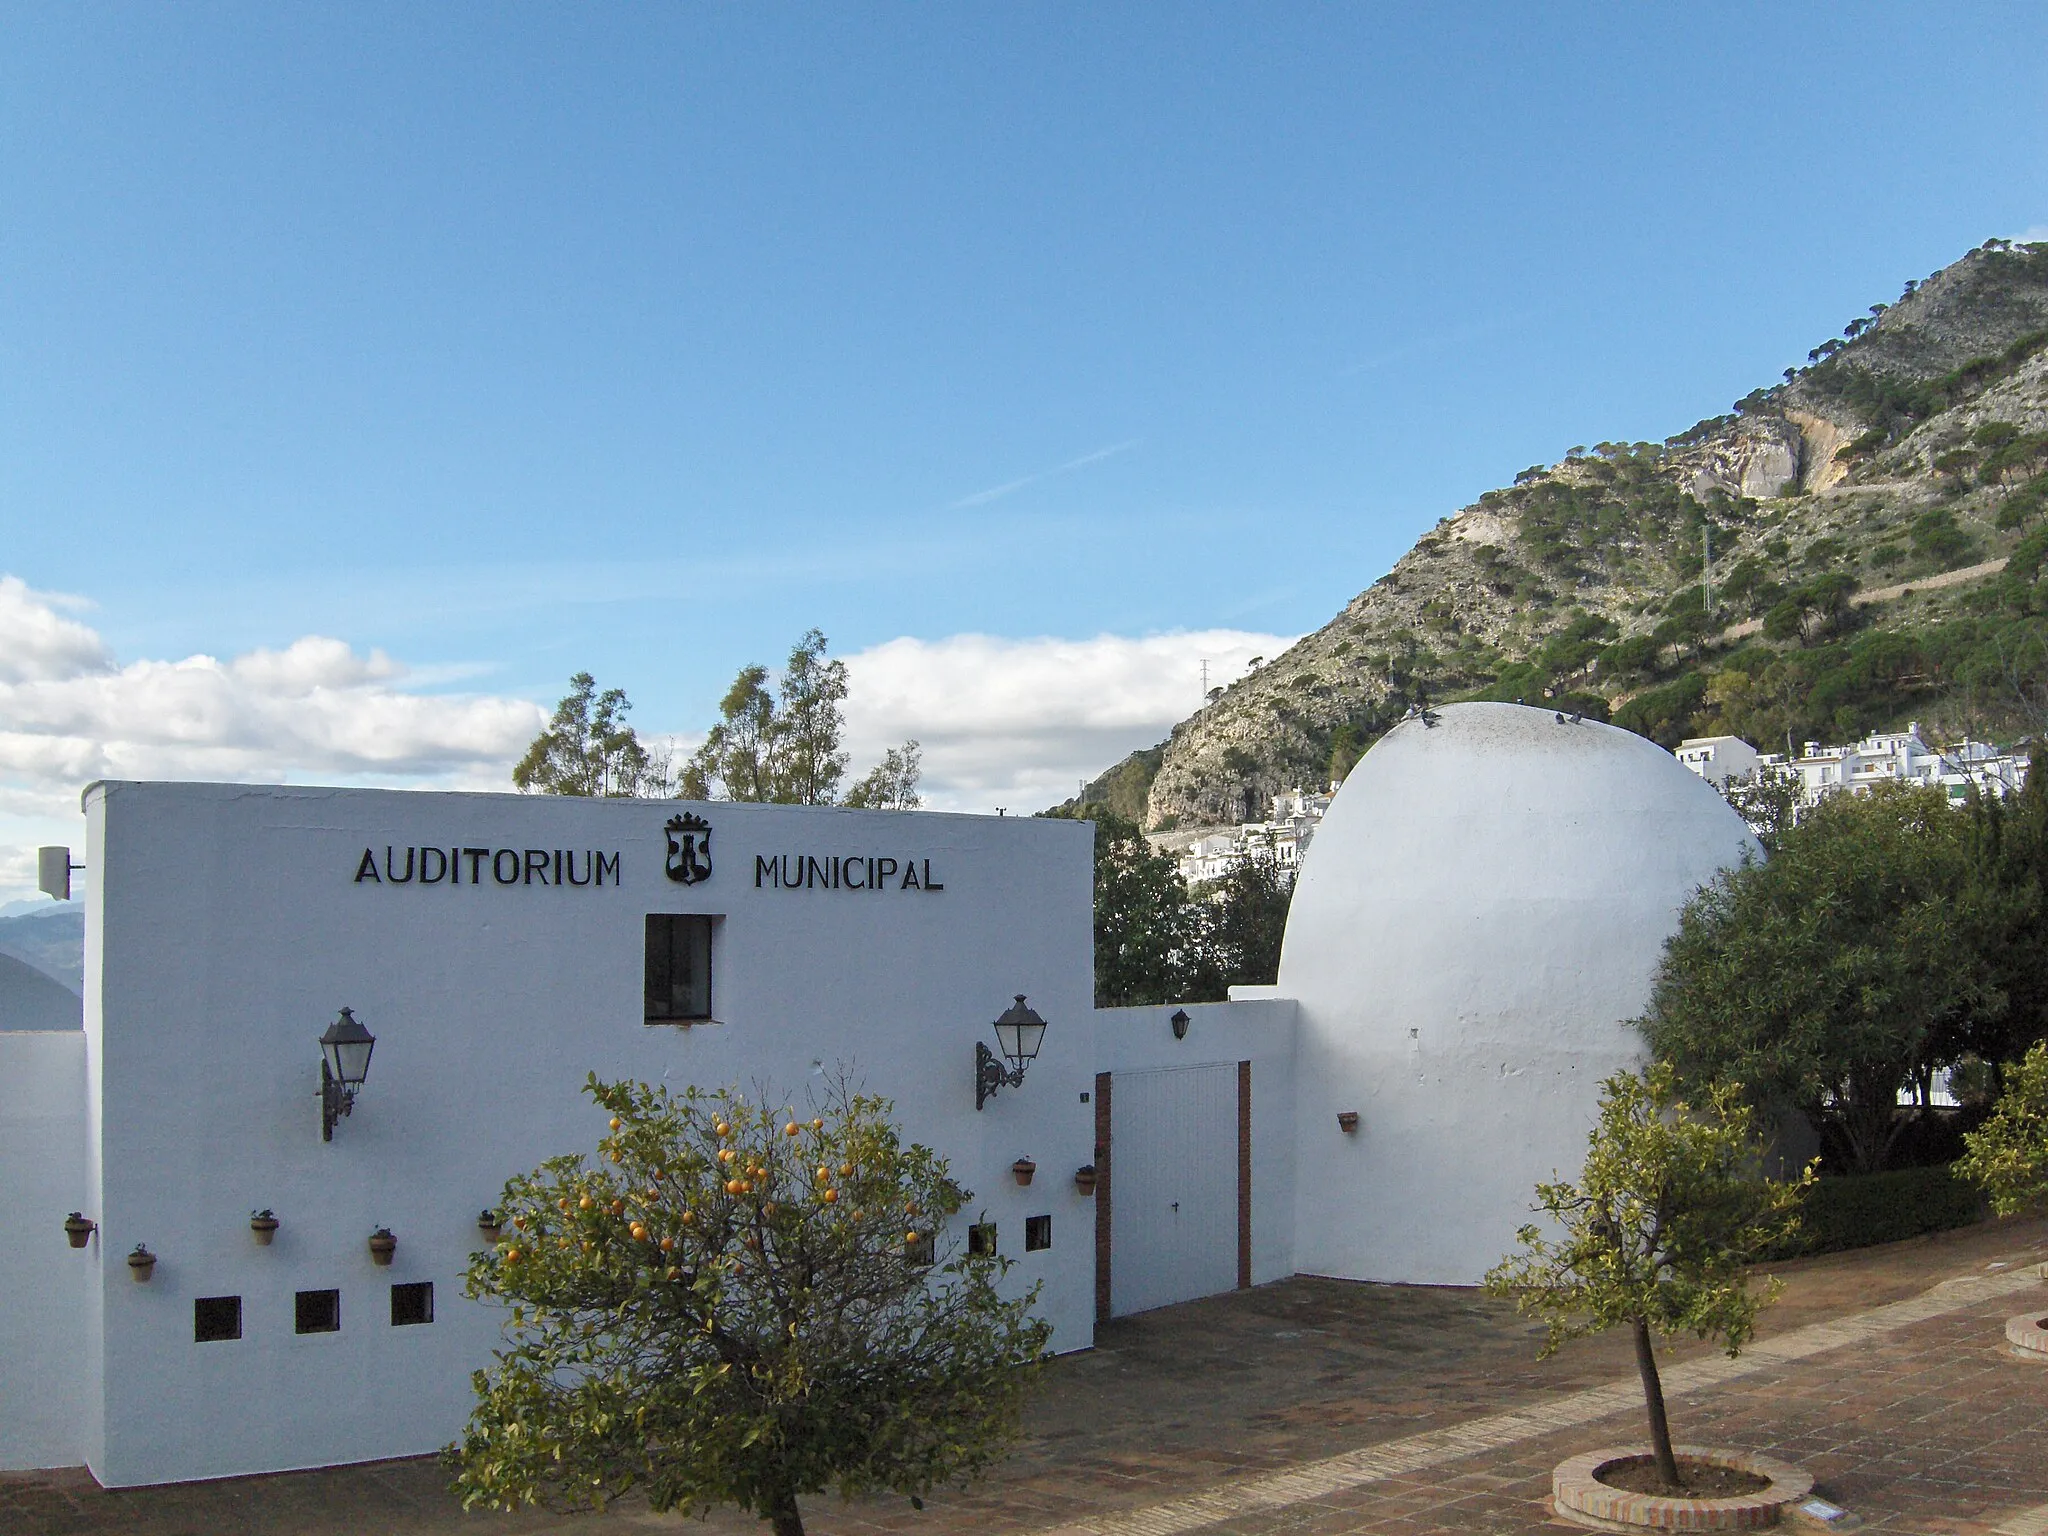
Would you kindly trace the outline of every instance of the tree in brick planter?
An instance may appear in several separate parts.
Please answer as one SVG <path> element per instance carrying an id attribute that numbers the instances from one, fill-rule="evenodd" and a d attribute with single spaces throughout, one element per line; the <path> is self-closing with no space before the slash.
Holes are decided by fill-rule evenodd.
<path id="1" fill-rule="evenodd" d="M 1768 1181 L 1759 1170 L 1761 1147 L 1752 1112 L 1735 1084 L 1712 1085 L 1685 1099 L 1670 1066 L 1658 1063 L 1639 1074 L 1620 1072 L 1603 1083 L 1599 1122 L 1589 1136 L 1587 1158 L 1577 1183 L 1539 1183 L 1533 1209 L 1551 1220 L 1550 1229 L 1528 1224 L 1518 1231 L 1519 1250 L 1488 1273 L 1486 1287 L 1547 1324 L 1544 1357 L 1569 1340 L 1625 1324 L 1632 1330 L 1659 1479 L 1676 1491 L 1684 1486 L 1672 1446 L 1652 1336 L 1686 1333 L 1719 1342 L 1732 1358 L 1751 1337 L 1759 1310 L 1776 1296 L 1779 1281 L 1752 1290 L 1745 1269 L 1750 1257 L 1792 1233 L 1811 1167 L 1796 1181 Z"/>
<path id="2" fill-rule="evenodd" d="M 448 1450 L 464 1505 L 603 1504 L 638 1487 L 657 1511 L 735 1504 L 772 1523 L 776 1536 L 803 1536 L 799 1497 L 830 1488 L 845 1496 L 887 1489 L 919 1501 L 932 1487 L 977 1476 L 1004 1450 L 1050 1327 L 1033 1316 L 1038 1290 L 1007 1300 L 996 1290 L 1007 1261 L 950 1247 L 943 1230 L 969 1197 L 930 1149 L 901 1143 L 887 1102 L 837 1087 L 806 1117 L 730 1091 L 685 1093 L 592 1077 L 586 1091 L 612 1115 L 596 1166 L 565 1156 L 509 1181 L 499 1207 L 505 1230 L 469 1269 L 469 1293 L 508 1306 L 508 1348 L 473 1378 L 478 1400 L 462 1439 Z"/>

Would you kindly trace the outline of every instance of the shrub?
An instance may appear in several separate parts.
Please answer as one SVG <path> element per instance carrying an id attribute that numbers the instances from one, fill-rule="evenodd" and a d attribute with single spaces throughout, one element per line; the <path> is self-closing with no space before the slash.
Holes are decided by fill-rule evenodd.
<path id="1" fill-rule="evenodd" d="M 1801 1224 L 1793 1239 L 1767 1252 L 1765 1258 L 1782 1259 L 1854 1249 L 1970 1225 L 1983 1218 L 1983 1201 L 1977 1190 L 1944 1165 L 1867 1174 L 1824 1177 L 1811 1188 L 1801 1206 Z"/>

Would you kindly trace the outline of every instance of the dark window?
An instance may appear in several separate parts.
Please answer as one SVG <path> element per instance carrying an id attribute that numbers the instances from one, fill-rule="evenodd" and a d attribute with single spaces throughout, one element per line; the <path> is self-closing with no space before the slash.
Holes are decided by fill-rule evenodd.
<path id="1" fill-rule="evenodd" d="M 340 1326 L 339 1290 L 297 1291 L 295 1299 L 295 1332 L 305 1334 L 338 1331 Z"/>
<path id="2" fill-rule="evenodd" d="M 970 1224 L 968 1235 L 968 1251 L 971 1256 L 994 1256 L 997 1252 L 997 1226 L 993 1222 Z"/>
<path id="3" fill-rule="evenodd" d="M 242 1336 L 242 1302 L 240 1296 L 196 1297 L 194 1304 L 194 1337 L 196 1342 L 239 1340 Z"/>
<path id="4" fill-rule="evenodd" d="M 650 914 L 646 919 L 645 974 L 645 1020 L 650 1023 L 711 1019 L 711 937 L 713 918 L 699 915 Z"/>
<path id="5" fill-rule="evenodd" d="M 1051 1219 L 1049 1214 L 1026 1217 L 1025 1228 L 1025 1247 L 1028 1252 L 1051 1248 Z"/>
<path id="6" fill-rule="evenodd" d="M 432 1323 L 434 1314 L 432 1282 L 397 1283 L 391 1286 L 391 1322 L 393 1326 L 399 1326 Z"/>
<path id="7" fill-rule="evenodd" d="M 927 1269 L 935 1264 L 936 1247 L 934 1234 L 923 1233 L 905 1242 L 905 1260 L 912 1268 Z"/>

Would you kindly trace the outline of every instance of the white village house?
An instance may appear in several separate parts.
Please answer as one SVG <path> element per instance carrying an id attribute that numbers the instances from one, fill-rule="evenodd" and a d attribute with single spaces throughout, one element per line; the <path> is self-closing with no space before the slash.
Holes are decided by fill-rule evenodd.
<path id="1" fill-rule="evenodd" d="M 1270 858 L 1291 875 L 1297 870 L 1312 841 L 1338 787 L 1332 783 L 1328 792 L 1289 790 L 1270 797 L 1268 819 L 1230 827 L 1147 834 L 1151 846 L 1174 857 L 1182 881 L 1190 887 L 1223 878 L 1238 861 L 1247 857 Z"/>
<path id="2" fill-rule="evenodd" d="M 1938 749 L 1923 738 L 1917 721 L 1900 731 L 1873 733 L 1850 745 L 1826 746 L 1809 740 L 1798 754 L 1763 753 L 1742 739 L 1726 735 L 1682 741 L 1674 754 L 1682 764 L 1724 791 L 1730 780 L 1752 778 L 1760 772 L 1789 773 L 1797 779 L 1800 807 L 1809 808 L 1834 792 L 1865 793 L 1876 783 L 1905 783 L 1941 789 L 1953 804 L 1964 803 L 1972 789 L 2000 797 L 2024 788 L 2029 760 L 2025 753 L 2002 752 L 1992 745 L 1967 739 Z"/>
<path id="3" fill-rule="evenodd" d="M 1734 811 L 1668 754 L 1630 732 L 1511 705 L 1471 703 L 1401 723 L 1365 755 L 1328 807 L 1300 873 L 1277 983 L 1210 1005 L 1092 1009 L 1090 828 L 1067 821 L 810 808 L 237 785 L 102 783 L 88 788 L 83 1028 L 0 1029 L 0 1469 L 83 1464 L 108 1486 L 216 1477 L 431 1452 L 456 1437 L 502 1318 L 461 1294 L 461 1275 L 506 1177 L 563 1151 L 592 1150 L 604 1122 L 579 1091 L 586 1072 L 704 1086 L 766 1082 L 795 1102 L 844 1062 L 976 1193 L 960 1221 L 992 1221 L 1017 1286 L 1039 1283 L 1057 1351 L 1089 1348 L 1099 1319 L 1303 1272 L 1382 1281 L 1470 1285 L 1510 1246 L 1537 1180 L 1578 1165 L 1601 1078 L 1643 1054 L 1633 1030 L 1663 941 L 1695 888 L 1755 846 Z M 323 1114 L 321 1039 L 346 1008 L 376 1041 L 347 1117 Z M 1047 1022 L 1041 1048 L 989 1097 L 977 1060 L 1017 993 Z M 278 1227 L 259 1243 L 250 1213 L 268 1209 Z M 381 1228 L 396 1244 L 380 1265 L 369 1238 Z"/>

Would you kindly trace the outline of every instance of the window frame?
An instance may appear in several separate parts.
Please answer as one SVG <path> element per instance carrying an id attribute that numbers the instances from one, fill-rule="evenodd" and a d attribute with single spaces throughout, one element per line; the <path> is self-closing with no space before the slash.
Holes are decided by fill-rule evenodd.
<path id="1" fill-rule="evenodd" d="M 715 991 L 717 937 L 722 920 L 722 914 L 683 912 L 652 912 L 646 914 L 643 926 L 643 959 L 642 1024 L 648 1027 L 687 1026 L 715 1021 Z M 701 991 L 704 1011 L 700 1013 L 654 1012 L 653 977 L 656 932 L 664 932 L 668 945 L 667 963 L 673 991 L 674 934 L 685 926 L 702 924 L 704 974 Z"/>

